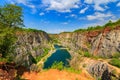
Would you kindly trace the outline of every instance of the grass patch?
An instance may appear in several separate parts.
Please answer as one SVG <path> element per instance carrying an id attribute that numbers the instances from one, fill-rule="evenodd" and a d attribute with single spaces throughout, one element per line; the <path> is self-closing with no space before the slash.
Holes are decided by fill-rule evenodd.
<path id="1" fill-rule="evenodd" d="M 120 58 L 120 53 L 116 53 L 114 54 L 113 54 L 112 58 L 118 58 L 116 59 Z"/>
<path id="2" fill-rule="evenodd" d="M 61 60 L 61 62 L 57 62 L 55 61 L 51 67 L 48 69 L 54 69 L 63 70 L 74 73 L 80 74 L 81 72 L 81 70 L 77 70 L 69 66 L 64 66 L 64 64 Z"/>
<path id="3" fill-rule="evenodd" d="M 7 59 L 5 58 L 0 57 L 0 62 L 7 62 Z"/>
<path id="4" fill-rule="evenodd" d="M 117 67 L 120 68 L 120 59 L 113 58 L 109 63 L 112 65 Z"/>
<path id="5" fill-rule="evenodd" d="M 35 59 L 37 63 L 45 56 L 47 55 L 50 49 L 49 48 L 45 48 L 43 49 L 44 53 L 37 57 L 35 58 L 37 59 Z"/>
<path id="6" fill-rule="evenodd" d="M 87 57 L 92 57 L 92 55 L 88 52 L 84 52 L 84 56 Z"/>

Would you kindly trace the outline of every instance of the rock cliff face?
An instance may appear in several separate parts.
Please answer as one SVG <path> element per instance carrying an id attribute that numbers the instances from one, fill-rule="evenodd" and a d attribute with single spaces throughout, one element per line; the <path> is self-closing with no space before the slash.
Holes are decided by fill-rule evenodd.
<path id="1" fill-rule="evenodd" d="M 60 34 L 59 35 L 60 43 L 64 46 L 68 47 L 69 48 L 73 51 L 76 51 L 81 49 L 84 50 L 88 50 L 88 47 L 84 44 L 87 42 L 86 38 L 87 37 L 82 34 L 78 33 L 62 33 Z"/>
<path id="2" fill-rule="evenodd" d="M 46 48 L 50 48 L 48 44 L 48 43 L 50 39 L 48 35 L 44 32 L 18 32 L 16 33 L 17 39 L 17 40 L 15 44 L 15 48 L 16 46 L 15 50 L 16 54 L 15 53 L 16 58 L 15 56 L 15 62 L 21 65 L 21 64 L 25 66 L 29 66 L 28 67 L 32 65 L 35 61 L 34 59 L 38 56 L 39 56 L 44 53 L 44 50 L 42 49 Z"/>
<path id="3" fill-rule="evenodd" d="M 60 42 L 62 45 L 67 47 L 70 48 L 70 49 L 75 51 L 75 52 L 79 50 L 86 51 L 87 51 L 94 55 L 105 57 L 110 57 L 116 53 L 120 53 L 120 25 L 116 30 L 116 28 L 113 30 L 109 30 L 111 29 L 107 28 L 101 31 L 93 31 L 82 33 L 77 32 L 71 33 L 62 33 L 58 35 L 59 37 Z"/>
<path id="4" fill-rule="evenodd" d="M 107 57 L 108 56 L 109 57 L 116 53 L 120 53 L 120 30 L 115 30 L 111 31 L 107 33 L 100 34 L 95 38 L 93 40 L 92 44 L 91 53 L 96 53 L 94 54 L 99 55 L 103 57 Z M 96 52 L 97 53 L 94 52 L 95 50 Z"/>
<path id="5" fill-rule="evenodd" d="M 112 80 L 112 77 L 115 77 L 115 80 L 119 80 L 119 76 L 117 76 L 113 73 L 115 69 L 116 68 L 111 68 L 107 62 L 98 60 L 90 59 L 88 59 L 84 57 L 80 56 L 80 54 L 85 54 L 83 53 L 88 52 L 94 56 L 109 57 L 109 58 L 113 57 L 116 53 L 120 54 L 120 26 L 116 27 L 114 29 L 110 29 L 109 27 L 104 28 L 106 29 L 101 30 L 87 31 L 82 33 L 80 32 L 63 33 L 62 33 L 58 35 L 57 34 L 59 41 L 59 43 L 64 46 L 68 48 L 71 54 L 73 59 L 70 62 L 71 66 L 72 66 L 77 69 L 81 69 L 81 67 L 87 70 L 90 74 L 96 78 L 96 80 L 99 80 L 99 78 L 103 80 Z M 80 58 L 82 57 L 83 59 Z M 120 74 L 119 72 L 118 74 Z"/>

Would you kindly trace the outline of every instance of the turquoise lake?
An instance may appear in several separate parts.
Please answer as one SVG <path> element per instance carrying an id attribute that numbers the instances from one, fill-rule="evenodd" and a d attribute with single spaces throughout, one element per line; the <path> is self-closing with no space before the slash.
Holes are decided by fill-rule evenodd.
<path id="1" fill-rule="evenodd" d="M 68 60 L 72 59 L 71 58 L 71 56 L 69 52 L 65 49 L 63 49 L 64 47 L 58 45 L 54 45 L 54 47 L 56 50 L 44 63 L 44 68 L 43 66 L 44 69 L 49 68 L 50 68 L 55 61 L 57 62 L 61 62 L 62 61 L 64 66 L 69 66 L 69 64 Z"/>

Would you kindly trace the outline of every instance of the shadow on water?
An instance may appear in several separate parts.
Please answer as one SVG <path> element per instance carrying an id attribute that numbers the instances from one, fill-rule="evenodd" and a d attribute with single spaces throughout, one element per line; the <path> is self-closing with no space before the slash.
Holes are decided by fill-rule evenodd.
<path id="1" fill-rule="evenodd" d="M 62 61 L 64 66 L 68 66 L 69 64 L 68 60 L 70 60 L 71 56 L 67 50 L 65 49 L 60 49 L 64 47 L 56 45 L 55 45 L 54 46 L 56 50 L 46 61 L 45 63 L 44 61 L 44 67 L 43 68 L 45 69 L 50 68 L 55 61 L 57 62 L 61 62 Z"/>

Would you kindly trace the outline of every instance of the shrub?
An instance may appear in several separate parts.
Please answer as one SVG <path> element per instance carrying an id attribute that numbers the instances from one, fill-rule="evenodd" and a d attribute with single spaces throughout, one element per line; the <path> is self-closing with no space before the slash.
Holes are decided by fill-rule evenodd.
<path id="1" fill-rule="evenodd" d="M 81 70 L 77 70 L 71 67 L 64 67 L 64 71 L 65 70 L 69 72 L 80 74 L 81 72 Z"/>
<path id="2" fill-rule="evenodd" d="M 120 53 L 116 53 L 111 57 L 114 58 L 120 58 Z"/>
<path id="3" fill-rule="evenodd" d="M 84 56 L 87 57 L 91 57 L 92 55 L 88 52 L 84 52 Z"/>
<path id="4" fill-rule="evenodd" d="M 60 70 L 64 69 L 64 65 L 62 61 L 60 62 L 56 62 L 56 61 L 52 64 L 51 68 L 53 69 L 57 69 Z"/>
<path id="5" fill-rule="evenodd" d="M 43 49 L 44 53 L 43 52 L 40 56 L 36 57 L 36 60 L 35 58 L 36 62 L 39 62 L 41 59 L 42 58 L 47 55 L 50 49 L 49 48 L 45 48 Z"/>
<path id="6" fill-rule="evenodd" d="M 9 62 L 13 60 L 14 55 L 14 51 L 15 47 L 13 44 L 15 43 L 16 39 L 15 34 L 14 36 L 14 31 L 10 28 L 1 28 L 0 31 L 0 54 L 2 54 L 2 58 L 6 58 Z"/>
<path id="7" fill-rule="evenodd" d="M 56 60 L 50 68 L 55 69 L 62 70 L 66 70 L 66 71 L 79 74 L 81 71 L 82 70 L 77 70 L 71 67 L 66 66 L 68 67 L 64 66 L 64 64 L 61 60 L 61 62 L 56 62 Z"/>
<path id="8" fill-rule="evenodd" d="M 120 59 L 113 58 L 109 63 L 112 65 L 117 66 L 119 69 L 120 67 Z"/>
<path id="9" fill-rule="evenodd" d="M 1 58 L 0 56 L 0 62 L 6 62 L 8 60 L 5 58 Z"/>

